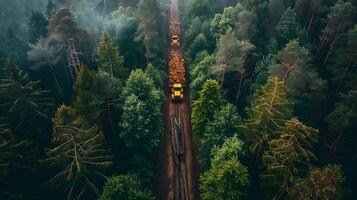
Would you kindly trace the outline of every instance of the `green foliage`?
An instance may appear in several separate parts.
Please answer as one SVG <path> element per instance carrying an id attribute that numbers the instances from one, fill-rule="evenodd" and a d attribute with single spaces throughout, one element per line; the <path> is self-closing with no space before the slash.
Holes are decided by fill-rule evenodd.
<path id="1" fill-rule="evenodd" d="M 304 168 L 302 167 L 310 166 L 312 161 L 317 159 L 315 155 L 311 151 L 312 147 L 318 142 L 318 130 L 312 128 L 304 125 L 297 118 L 293 118 L 286 122 L 284 127 L 277 131 L 277 137 L 269 142 L 268 150 L 264 153 L 263 158 L 264 165 L 266 166 L 266 171 L 263 176 L 263 179 L 267 179 L 269 183 L 268 183 L 267 187 L 277 189 L 274 193 L 275 196 L 283 196 L 289 189 L 291 182 Z"/>
<path id="2" fill-rule="evenodd" d="M 220 146 L 215 146 L 212 150 L 211 162 L 211 166 L 218 166 L 223 163 L 223 162 L 231 159 L 232 158 L 241 158 L 243 154 L 245 154 L 243 141 L 239 139 L 237 135 L 225 139 L 224 143 Z"/>
<path id="3" fill-rule="evenodd" d="M 199 98 L 193 103 L 192 114 L 192 126 L 193 136 L 198 140 L 202 139 L 204 134 L 206 131 L 206 127 L 208 123 L 212 121 L 215 113 L 219 110 L 224 103 L 224 101 L 221 93 L 221 89 L 217 81 L 211 80 L 207 80 L 203 86 L 203 87 L 199 94 Z"/>
<path id="4" fill-rule="evenodd" d="M 154 155 L 159 145 L 162 131 L 162 114 L 161 110 L 162 100 L 162 92 L 156 88 L 152 80 L 149 75 L 141 70 L 135 70 L 130 75 L 123 90 L 123 94 L 125 98 L 125 102 L 123 108 L 123 112 L 122 119 L 120 124 L 121 130 L 119 138 L 125 147 L 125 151 L 128 152 L 126 156 L 127 162 L 131 169 L 143 176 L 151 178 L 153 170 L 152 168 L 154 161 Z"/>
<path id="5" fill-rule="evenodd" d="M 209 55 L 207 51 L 202 51 L 204 52 L 199 53 L 196 58 L 194 62 L 189 68 L 191 69 L 190 72 L 190 76 L 192 80 L 191 85 L 190 83 L 191 98 L 194 102 L 198 97 L 199 92 L 202 88 L 203 84 L 209 79 L 213 79 L 213 75 L 210 69 L 215 63 L 215 59 L 213 55 Z"/>
<path id="6" fill-rule="evenodd" d="M 143 188 L 142 184 L 138 177 L 136 175 L 132 175 L 128 174 L 130 175 L 121 175 L 112 177 L 108 179 L 103 189 L 103 192 L 99 199 L 100 200 L 119 200 L 123 199 L 128 200 L 153 200 L 155 199 L 152 194 L 149 190 Z"/>
<path id="7" fill-rule="evenodd" d="M 266 84 L 256 91 L 252 98 L 251 105 L 246 109 L 247 113 L 247 118 L 245 122 L 242 127 L 246 135 L 247 142 L 250 146 L 251 151 L 259 155 L 263 151 L 267 148 L 267 143 L 272 138 L 276 137 L 276 131 L 284 126 L 284 121 L 290 118 L 292 113 L 292 105 L 286 98 L 286 88 L 281 81 L 279 81 L 277 77 L 275 77 L 268 80 L 267 84 Z"/>
<path id="8" fill-rule="evenodd" d="M 235 35 L 235 31 L 230 28 L 231 29 L 228 29 L 226 33 L 220 37 L 217 47 L 216 61 L 216 65 L 214 66 L 213 71 L 219 78 L 222 86 L 223 84 L 226 72 L 231 71 L 233 71 L 242 66 L 242 60 L 240 56 L 240 46 Z"/>
<path id="9" fill-rule="evenodd" d="M 304 31 L 296 20 L 296 13 L 293 9 L 289 8 L 284 11 L 284 12 L 280 19 L 279 23 L 276 25 L 275 30 L 275 40 L 276 38 L 278 44 L 277 48 L 279 49 L 284 46 L 290 41 L 294 39 L 298 39 L 303 42 L 306 43 L 306 35 L 305 31 Z"/>
<path id="10" fill-rule="evenodd" d="M 200 178 L 200 192 L 202 200 L 226 200 L 247 199 L 247 188 L 249 184 L 249 177 L 247 168 L 243 166 L 237 158 L 233 158 L 219 164 L 218 166 L 214 166 L 208 171 L 203 174 Z"/>
<path id="11" fill-rule="evenodd" d="M 156 0 L 140 0 L 137 6 L 137 11 L 139 15 L 139 25 L 137 31 L 136 41 L 142 41 L 145 47 L 145 56 L 147 60 L 146 64 L 151 63 L 157 64 L 155 61 L 162 55 L 163 45 L 163 41 L 161 37 L 161 29 L 160 29 L 162 25 L 160 21 L 161 14 L 161 10 Z"/>
<path id="12" fill-rule="evenodd" d="M 325 200 L 334 199 L 339 200 L 344 199 L 343 196 L 344 191 L 343 185 L 345 180 L 342 173 L 341 166 L 335 165 L 329 165 L 323 168 L 310 168 L 309 172 L 308 177 L 296 180 L 291 188 L 289 192 L 289 199 L 318 199 Z"/>
<path id="13" fill-rule="evenodd" d="M 277 54 L 278 64 L 272 65 L 269 71 L 269 76 L 272 77 L 277 76 L 280 80 L 284 81 L 284 83 L 287 87 L 287 94 L 290 100 L 295 102 L 295 110 L 298 116 L 302 118 L 304 121 L 308 121 L 311 123 L 313 120 L 311 116 L 317 111 L 318 105 L 314 105 L 314 97 L 316 96 L 323 97 L 323 92 L 326 88 L 326 82 L 320 78 L 317 72 L 313 68 L 311 62 L 310 54 L 306 48 L 300 46 L 298 40 L 292 40 L 280 51 Z M 306 109 L 308 107 L 311 109 Z"/>
<path id="14" fill-rule="evenodd" d="M 1 110 L 2 113 L 7 113 L 6 120 L 9 123 L 11 130 L 17 133 L 17 137 L 24 139 L 31 139 L 40 142 L 46 139 L 45 134 L 42 124 L 49 122 L 49 115 L 53 106 L 53 100 L 50 95 L 49 91 L 45 90 L 40 87 L 40 81 L 32 81 L 27 73 L 8 63 L 6 67 L 7 71 L 5 76 L 0 83 L 0 99 L 2 103 Z"/>
<path id="15" fill-rule="evenodd" d="M 87 68 L 88 67 L 82 66 L 77 76 L 74 86 L 76 97 L 74 104 L 74 107 L 80 116 L 82 118 L 87 121 L 90 125 L 96 122 L 97 116 L 96 116 L 98 109 L 97 105 L 98 97 L 97 99 L 98 87 L 98 78 L 95 71 L 92 71 Z"/>
<path id="16" fill-rule="evenodd" d="M 103 32 L 102 35 L 100 42 L 98 44 L 96 53 L 102 70 L 108 73 L 112 76 L 116 77 L 124 81 L 128 74 L 127 75 L 127 71 L 123 66 L 123 64 L 124 60 L 122 56 L 121 57 L 118 50 L 114 45 L 114 44 L 109 35 L 107 32 Z"/>
<path id="17" fill-rule="evenodd" d="M 66 188 L 67 195 L 68 199 L 77 198 L 82 195 L 87 196 L 96 196 L 98 192 L 98 188 L 99 184 L 98 180 L 105 179 L 104 174 L 111 167 L 111 155 L 109 151 L 105 149 L 104 136 L 102 132 L 96 128 L 98 127 L 82 128 L 82 125 L 72 120 L 74 111 L 69 107 L 61 106 L 58 110 L 53 120 L 54 124 L 54 128 L 53 139 L 51 148 L 47 152 L 47 158 L 42 162 L 55 169 L 57 174 L 50 179 L 48 183 L 56 188 Z"/>
<path id="18" fill-rule="evenodd" d="M 211 150 L 216 146 L 221 146 L 226 140 L 234 135 L 239 135 L 239 126 L 241 121 L 239 115 L 237 114 L 237 110 L 232 104 L 228 104 L 222 107 L 216 111 L 212 120 L 205 126 L 206 132 L 204 132 L 203 136 L 200 140 L 200 144 L 202 156 L 202 163 L 203 167 L 208 168 L 210 159 L 212 156 Z"/>

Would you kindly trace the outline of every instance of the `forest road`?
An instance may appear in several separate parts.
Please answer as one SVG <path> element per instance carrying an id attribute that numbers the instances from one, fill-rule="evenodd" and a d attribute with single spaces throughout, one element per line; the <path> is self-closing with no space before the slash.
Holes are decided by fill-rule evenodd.
<path id="1" fill-rule="evenodd" d="M 190 117 L 190 110 L 189 87 L 188 82 L 185 83 L 184 98 L 182 102 L 172 102 L 169 84 L 169 80 L 167 80 L 166 94 L 167 102 L 165 106 L 165 117 L 164 121 L 165 125 L 165 129 L 162 143 L 158 158 L 158 172 L 156 180 L 156 195 L 159 200 L 191 200 L 198 199 L 198 173 L 194 173 L 194 171 L 198 171 L 198 163 L 193 158 L 194 154 L 195 154 L 192 141 Z M 177 0 L 172 0 L 170 11 L 169 9 L 170 25 L 174 22 L 179 22 L 178 14 L 178 7 Z M 180 53 L 183 57 L 182 48 L 170 46 L 168 50 L 172 52 Z M 186 66 L 185 72 L 186 80 L 188 80 L 188 70 Z M 168 65 L 168 71 L 170 70 Z"/>

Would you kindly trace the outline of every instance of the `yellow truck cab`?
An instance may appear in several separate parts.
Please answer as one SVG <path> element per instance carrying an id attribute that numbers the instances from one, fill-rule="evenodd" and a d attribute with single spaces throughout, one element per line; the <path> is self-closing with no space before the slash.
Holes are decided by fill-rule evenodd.
<path id="1" fill-rule="evenodd" d="M 179 40 L 179 36 L 177 35 L 173 35 L 171 38 L 171 46 L 179 46 L 180 44 Z"/>
<path id="2" fill-rule="evenodd" d="M 182 84 L 173 84 L 173 87 L 171 89 L 171 97 L 173 101 L 179 101 L 183 100 L 184 95 L 184 91 L 183 86 Z"/>

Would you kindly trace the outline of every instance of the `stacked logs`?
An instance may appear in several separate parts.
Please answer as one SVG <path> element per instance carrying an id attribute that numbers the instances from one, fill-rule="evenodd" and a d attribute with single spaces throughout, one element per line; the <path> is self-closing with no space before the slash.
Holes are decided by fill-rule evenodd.
<path id="1" fill-rule="evenodd" d="M 172 22 L 169 28 L 170 30 L 170 34 L 171 36 L 176 35 L 178 35 L 179 37 L 180 33 L 180 26 L 178 22 Z"/>
<path id="2" fill-rule="evenodd" d="M 181 54 L 175 51 L 171 51 L 169 59 L 169 76 L 170 84 L 174 84 L 179 83 L 184 84 L 185 82 L 185 75 L 184 60 Z"/>

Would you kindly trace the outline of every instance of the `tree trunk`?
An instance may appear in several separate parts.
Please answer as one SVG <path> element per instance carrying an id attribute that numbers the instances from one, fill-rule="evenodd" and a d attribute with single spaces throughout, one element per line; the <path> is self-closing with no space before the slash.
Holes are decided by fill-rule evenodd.
<path id="1" fill-rule="evenodd" d="M 333 40 L 331 44 L 330 43 L 330 47 L 328 53 L 325 58 L 320 70 L 321 71 L 322 71 L 330 56 L 334 48 L 338 35 L 337 33 Z"/>
<path id="2" fill-rule="evenodd" d="M 55 73 L 54 69 L 52 65 L 49 65 L 50 67 L 51 72 L 54 79 L 57 87 L 60 92 L 61 90 L 61 88 L 58 80 Z"/>
<path id="3" fill-rule="evenodd" d="M 223 88 L 224 81 L 226 70 L 226 66 L 225 64 L 221 78 L 221 88 Z"/>
<path id="4" fill-rule="evenodd" d="M 243 80 L 245 73 L 240 73 L 240 79 L 237 92 L 236 101 L 236 105 L 238 106 L 240 94 L 241 93 L 241 89 L 243 82 Z"/>
<path id="5" fill-rule="evenodd" d="M 308 28 L 308 36 L 310 33 L 313 22 L 315 18 L 315 10 L 313 10 L 312 16 L 311 16 Z"/>

